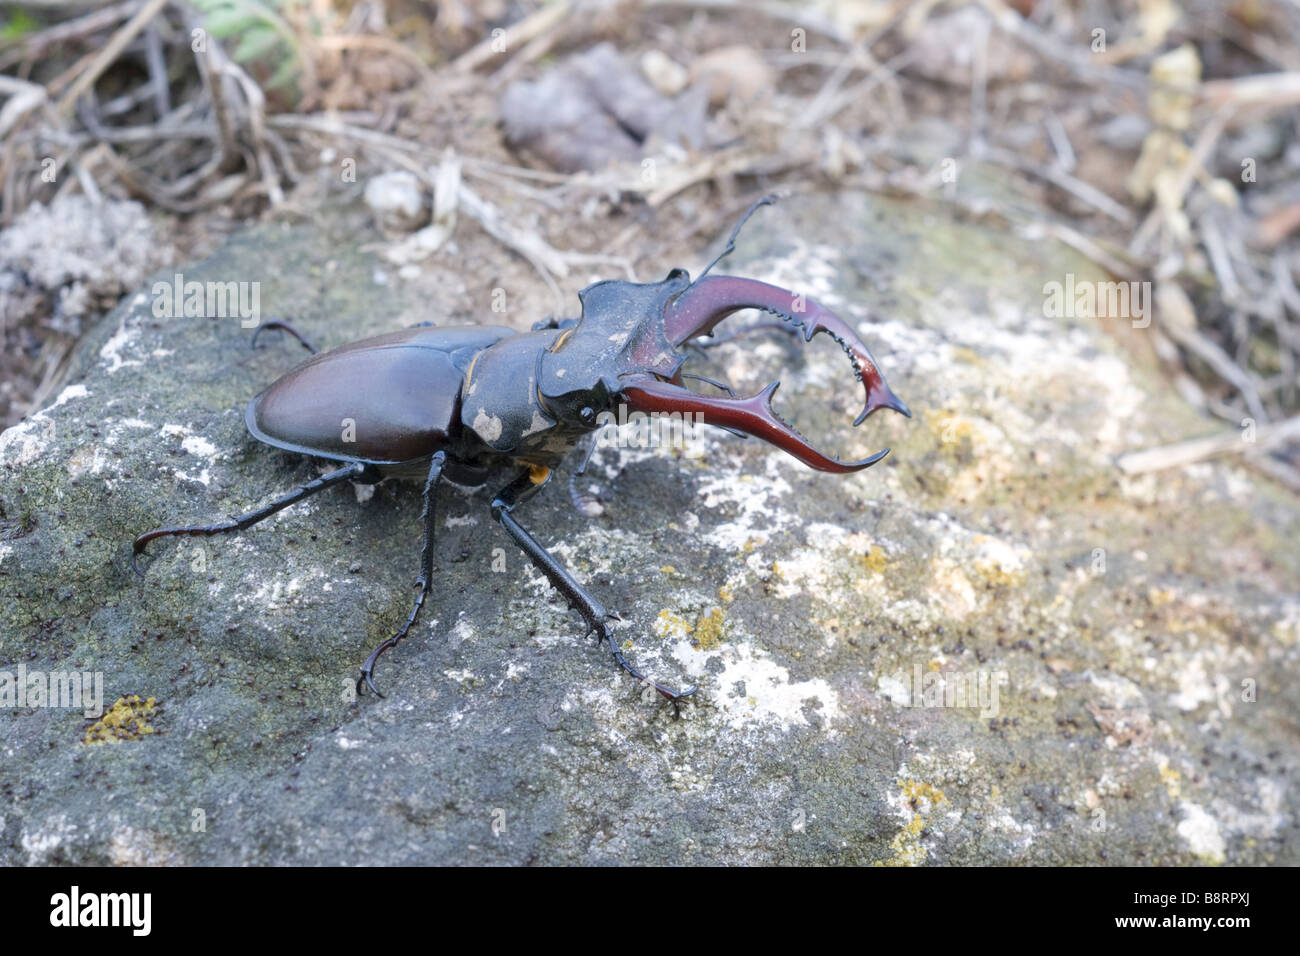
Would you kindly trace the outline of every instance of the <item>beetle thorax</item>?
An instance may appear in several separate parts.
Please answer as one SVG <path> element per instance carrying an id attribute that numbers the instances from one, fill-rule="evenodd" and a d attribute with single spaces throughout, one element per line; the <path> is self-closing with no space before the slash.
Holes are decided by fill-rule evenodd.
<path id="1" fill-rule="evenodd" d="M 595 415 L 611 409 L 620 395 L 622 377 L 633 372 L 651 372 L 671 378 L 683 359 L 663 336 L 664 311 L 670 301 L 689 286 L 689 276 L 676 269 L 662 282 L 643 284 L 614 280 L 597 283 L 581 291 L 582 315 L 577 325 L 560 333 L 542 358 L 539 385 L 541 400 L 557 419 L 575 424 L 590 424 L 584 409 Z"/>

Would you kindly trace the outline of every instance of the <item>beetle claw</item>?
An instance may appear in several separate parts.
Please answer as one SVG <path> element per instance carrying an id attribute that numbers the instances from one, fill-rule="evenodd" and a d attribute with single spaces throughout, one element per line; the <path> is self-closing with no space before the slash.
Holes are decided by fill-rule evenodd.
<path id="1" fill-rule="evenodd" d="M 250 340 L 250 347 L 256 350 L 258 339 L 263 331 L 270 329 L 282 330 L 288 333 L 293 337 L 307 350 L 313 355 L 318 354 L 318 349 L 291 325 L 281 320 L 270 320 L 258 326 Z"/>
<path id="2" fill-rule="evenodd" d="M 649 678 L 643 674 L 625 658 L 615 641 L 613 634 L 607 627 L 602 627 L 603 635 L 608 641 L 611 652 L 618 664 L 641 684 L 652 688 L 677 708 L 683 700 L 696 692 L 698 685 L 693 685 L 686 691 L 680 692 Z M 675 711 L 680 717 L 680 710 Z"/>
<path id="3" fill-rule="evenodd" d="M 640 684 L 652 688 L 677 708 L 683 700 L 696 692 L 698 685 L 692 685 L 687 691 L 679 692 L 647 677 L 626 659 L 619 648 L 613 633 L 603 619 L 624 620 L 615 613 L 606 611 L 603 618 L 592 623 L 586 634 L 595 632 L 598 643 L 602 641 L 608 642 L 610 650 L 617 663 Z M 676 712 L 680 717 L 680 710 Z"/>
<path id="4" fill-rule="evenodd" d="M 363 683 L 367 686 L 380 698 L 385 698 L 384 694 L 378 689 L 373 680 L 373 669 L 380 654 L 390 646 L 388 641 L 374 649 L 362 666 L 356 684 L 357 695 L 361 696 Z"/>
<path id="5" fill-rule="evenodd" d="M 357 696 L 361 696 L 363 683 L 367 686 L 380 698 L 385 698 L 385 695 L 381 692 L 373 682 L 371 669 L 372 661 L 367 661 L 366 665 L 363 665 L 356 683 Z"/>
<path id="6" fill-rule="evenodd" d="M 153 538 L 161 536 L 160 532 L 166 532 L 171 529 L 158 529 L 136 536 L 132 541 L 132 552 L 130 560 L 131 568 L 140 579 L 144 579 L 147 566 L 142 568 L 139 562 L 140 557 L 145 554 L 145 550 L 148 544 Z"/>

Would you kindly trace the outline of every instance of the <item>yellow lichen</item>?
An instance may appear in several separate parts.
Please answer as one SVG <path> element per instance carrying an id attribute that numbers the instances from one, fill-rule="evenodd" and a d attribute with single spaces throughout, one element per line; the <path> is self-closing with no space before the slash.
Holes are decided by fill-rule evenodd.
<path id="1" fill-rule="evenodd" d="M 727 586 L 720 586 L 718 589 L 718 596 L 721 601 L 725 602 L 729 602 L 733 600 L 733 593 Z"/>
<path id="2" fill-rule="evenodd" d="M 1159 775 L 1169 797 L 1173 800 L 1179 800 L 1181 796 L 1181 774 L 1175 769 L 1169 766 L 1168 758 L 1161 755 L 1158 761 L 1158 767 Z"/>
<path id="3" fill-rule="evenodd" d="M 926 424 L 930 430 L 939 440 L 941 444 L 946 444 L 959 442 L 964 438 L 975 438 L 975 429 L 971 420 L 942 409 L 928 409 L 923 413 Z"/>
<path id="4" fill-rule="evenodd" d="M 712 650 L 721 644 L 723 624 L 725 615 L 721 608 L 714 608 L 706 615 L 701 615 L 694 628 L 694 637 L 693 642 L 699 649 L 707 651 Z"/>
<path id="5" fill-rule="evenodd" d="M 914 808 L 927 811 L 947 800 L 943 792 L 930 784 L 912 780 L 908 780 L 900 785 L 905 796 Z M 923 800 L 927 801 L 928 805 L 919 803 Z"/>
<path id="6" fill-rule="evenodd" d="M 1171 589 L 1167 589 L 1152 587 L 1148 589 L 1148 600 L 1153 607 L 1160 607 L 1173 601 L 1176 596 L 1176 592 Z"/>
<path id="7" fill-rule="evenodd" d="M 1024 583 L 1026 579 L 1026 574 L 1023 570 L 1005 567 L 1002 563 L 994 560 L 978 560 L 973 564 L 979 578 L 989 587 L 993 588 L 1016 587 Z"/>
<path id="8" fill-rule="evenodd" d="M 918 842 L 926 826 L 925 815 L 935 809 L 939 803 L 946 802 L 946 798 L 942 791 L 929 784 L 912 780 L 900 782 L 900 787 L 913 811 L 910 821 L 895 836 L 891 844 L 892 856 L 888 859 L 876 861 L 876 866 L 918 866 L 925 862 L 928 850 Z"/>
<path id="9" fill-rule="evenodd" d="M 885 570 L 887 563 L 887 558 L 884 549 L 878 545 L 873 545 L 869 551 L 863 556 L 863 560 L 867 567 L 870 571 L 877 574 L 881 573 Z"/>
<path id="10" fill-rule="evenodd" d="M 668 609 L 663 609 L 659 612 L 656 624 L 656 630 L 661 638 L 684 638 L 693 631 L 693 627 L 683 618 Z"/>
<path id="11" fill-rule="evenodd" d="M 143 699 L 134 694 L 121 697 L 105 713 L 102 718 L 87 729 L 83 738 L 83 743 L 91 746 L 139 739 L 155 732 L 147 720 L 156 713 L 158 706 L 154 697 Z"/>
<path id="12" fill-rule="evenodd" d="M 891 845 L 893 856 L 888 859 L 875 861 L 875 866 L 918 866 L 925 862 L 928 850 L 919 843 L 919 838 L 925 827 L 925 822 L 921 813 L 915 813 L 908 824 L 893 838 Z"/>

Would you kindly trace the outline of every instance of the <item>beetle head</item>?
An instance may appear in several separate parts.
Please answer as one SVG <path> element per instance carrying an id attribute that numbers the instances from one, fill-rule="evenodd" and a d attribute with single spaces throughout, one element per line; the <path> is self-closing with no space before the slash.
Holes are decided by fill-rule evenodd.
<path id="1" fill-rule="evenodd" d="M 560 334 L 539 361 L 539 392 L 548 410 L 567 423 L 591 429 L 602 411 L 612 411 L 620 401 L 637 412 L 698 414 L 704 422 L 755 436 L 778 447 L 815 469 L 839 473 L 861 470 L 885 457 L 888 449 L 858 461 L 843 461 L 818 451 L 801 434 L 776 414 L 771 403 L 779 381 L 750 397 L 707 395 L 687 389 L 682 381 L 683 348 L 695 337 L 707 335 L 727 316 L 744 309 L 758 309 L 777 316 L 806 341 L 823 332 L 835 340 L 849 357 L 855 376 L 864 389 L 865 405 L 853 425 L 859 425 L 876 410 L 887 407 L 910 417 L 908 407 L 892 393 L 868 349 L 848 324 L 814 301 L 760 281 L 728 276 L 706 276 L 714 264 L 732 250 L 740 228 L 756 209 L 774 199 L 768 196 L 751 208 L 732 233 L 726 248 L 694 283 L 684 270 L 673 269 L 661 283 L 639 284 L 618 280 L 596 283 L 580 292 L 584 312 L 576 326 Z"/>
<path id="2" fill-rule="evenodd" d="M 675 268 L 662 282 L 642 284 L 619 280 L 607 280 L 590 285 L 579 293 L 583 313 L 575 325 L 560 332 L 539 360 L 538 389 L 547 412 L 567 426 L 593 428 L 601 412 L 612 411 L 621 400 L 622 381 L 628 373 L 646 371 L 672 377 L 685 359 L 666 339 L 647 349 L 644 343 L 662 335 L 663 317 L 670 301 L 691 286 L 687 272 Z"/>

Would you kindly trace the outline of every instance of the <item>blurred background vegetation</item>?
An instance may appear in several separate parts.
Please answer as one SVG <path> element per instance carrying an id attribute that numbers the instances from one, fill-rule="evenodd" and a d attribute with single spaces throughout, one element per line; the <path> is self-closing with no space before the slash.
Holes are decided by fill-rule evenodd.
<path id="1" fill-rule="evenodd" d="M 1293 440 L 1300 406 L 1300 7 L 1292 0 L 916 0 L 814 0 L 805 4 L 719 0 L 361 0 L 31 0 L 0 6 L 0 307 L 0 426 L 14 423 L 49 399 L 81 331 L 154 270 L 207 253 L 236 227 L 259 220 L 309 221 L 322 204 L 366 198 L 387 237 L 405 236 L 393 262 L 410 266 L 442 249 L 459 214 L 481 226 L 455 248 L 473 264 L 474 242 L 505 247 L 558 297 L 596 265 L 644 275 L 715 237 L 760 190 L 861 190 L 942 205 L 989 228 L 1066 241 L 1122 280 L 1152 283 L 1156 321 L 1146 338 L 1184 398 L 1234 428 L 1259 425 L 1279 443 Z M 1285 480 L 1300 487 L 1294 454 L 1273 461 Z"/>

